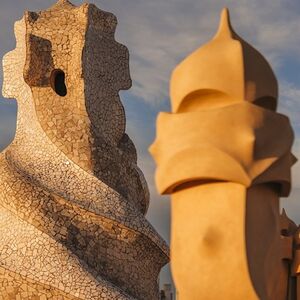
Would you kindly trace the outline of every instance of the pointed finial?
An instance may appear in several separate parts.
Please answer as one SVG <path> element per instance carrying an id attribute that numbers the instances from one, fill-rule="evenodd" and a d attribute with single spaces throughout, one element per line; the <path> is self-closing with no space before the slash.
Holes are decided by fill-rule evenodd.
<path id="1" fill-rule="evenodd" d="M 73 7 L 73 5 L 70 1 L 66 0 L 58 0 L 55 5 L 55 6 L 68 5 L 72 5 Z"/>
<path id="2" fill-rule="evenodd" d="M 285 217 L 287 217 L 287 215 L 285 209 L 283 207 L 281 215 Z"/>
<path id="3" fill-rule="evenodd" d="M 70 1 L 66 0 L 59 0 L 48 10 L 57 9 L 61 9 L 63 6 L 63 8 L 68 7 L 74 7 L 74 6 Z"/>
<path id="4" fill-rule="evenodd" d="M 225 7 L 222 11 L 221 14 L 219 26 L 218 31 L 215 37 L 231 37 L 235 34 L 232 28 L 230 18 L 230 14 L 228 8 Z"/>

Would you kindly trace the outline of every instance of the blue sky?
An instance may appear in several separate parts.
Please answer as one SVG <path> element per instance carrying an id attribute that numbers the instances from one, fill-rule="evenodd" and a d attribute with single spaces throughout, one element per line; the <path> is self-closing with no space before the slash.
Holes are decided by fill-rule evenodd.
<path id="1" fill-rule="evenodd" d="M 218 26 L 220 10 L 226 5 L 230 10 L 233 26 L 238 34 L 260 51 L 271 64 L 277 76 L 280 88 L 279 111 L 289 116 L 295 131 L 296 137 L 294 149 L 294 154 L 300 158 L 300 4 L 299 0 L 238 0 L 232 1 L 205 0 L 93 0 L 99 8 L 115 13 L 119 21 L 116 35 L 116 39 L 127 46 L 130 52 L 130 63 L 133 86 L 131 90 L 121 93 L 127 116 L 127 131 L 135 143 L 139 154 L 139 164 L 145 174 L 148 181 L 151 193 L 151 202 L 148 217 L 152 223 L 166 240 L 169 241 L 169 197 L 160 197 L 156 192 L 153 179 L 155 168 L 153 161 L 147 151 L 155 136 L 155 121 L 158 111 L 169 111 L 169 100 L 168 95 L 170 74 L 173 68 L 186 56 L 211 38 L 215 33 Z M 55 1 L 45 0 L 1 0 L 0 19 L 0 56 L 14 48 L 13 22 L 21 18 L 24 10 L 31 10 L 36 11 L 49 7 Z M 13 137 L 15 127 L 16 103 L 7 101 L 0 97 L 0 149 L 9 143 Z M 289 214 L 296 222 L 300 223 L 300 203 L 297 198 L 300 193 L 300 163 L 293 168 L 293 191 L 289 199 L 283 199 L 283 205 Z M 166 281 L 169 273 L 165 270 L 163 277 Z M 2 86 L 2 67 L 0 73 L 0 83 Z M 73 4 L 83 3 L 77 0 Z"/>

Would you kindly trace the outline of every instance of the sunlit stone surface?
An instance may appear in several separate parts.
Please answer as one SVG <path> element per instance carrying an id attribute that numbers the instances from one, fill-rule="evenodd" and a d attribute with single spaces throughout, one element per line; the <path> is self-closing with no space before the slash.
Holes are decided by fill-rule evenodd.
<path id="1" fill-rule="evenodd" d="M 36 13 L 27 11 L 23 18 L 15 24 L 17 47 L 3 58 L 4 74 L 3 94 L 8 98 L 16 98 L 18 103 L 18 113 L 16 137 L 11 145 L 0 154 L 0 299 L 132 299 L 151 300 L 158 299 L 158 275 L 161 269 L 168 261 L 168 247 L 145 218 L 149 201 L 148 188 L 142 173 L 138 167 L 135 146 L 125 132 L 125 113 L 117 92 L 122 89 L 128 89 L 131 85 L 128 62 L 129 56 L 127 48 L 115 41 L 114 34 L 117 23 L 115 16 L 99 9 L 95 5 L 85 4 L 77 7 L 66 1 L 62 0 L 49 9 Z"/>
<path id="2" fill-rule="evenodd" d="M 222 14 L 219 30 L 213 39 L 190 55 L 175 68 L 171 81 L 171 93 L 172 113 L 160 113 L 157 122 L 157 137 L 150 150 L 157 163 L 156 181 L 158 189 L 162 194 L 172 194 L 172 202 L 171 267 L 180 300 L 243 300 L 293 300 L 300 299 L 300 286 L 298 280 L 298 299 L 295 295 L 295 276 L 300 274 L 300 250 L 299 232 L 293 237 L 297 228 L 295 224 L 279 211 L 279 198 L 288 196 L 291 186 L 291 167 L 296 161 L 291 152 L 294 135 L 288 118 L 276 112 L 278 97 L 278 87 L 276 78 L 270 66 L 261 54 L 236 34 L 231 26 L 228 12 L 225 8 Z M 292 260 L 294 268 L 290 274 Z"/>

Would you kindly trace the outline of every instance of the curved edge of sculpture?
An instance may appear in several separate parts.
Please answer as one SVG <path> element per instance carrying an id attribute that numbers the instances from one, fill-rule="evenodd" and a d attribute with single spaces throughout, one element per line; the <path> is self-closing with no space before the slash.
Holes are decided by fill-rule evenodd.
<path id="1" fill-rule="evenodd" d="M 270 66 L 263 56 L 234 32 L 230 23 L 229 10 L 225 8 L 222 13 L 218 32 L 212 40 L 191 54 L 177 66 L 173 72 L 170 87 L 170 92 L 172 100 L 172 112 L 180 112 L 180 106 L 192 95 L 196 93 L 201 93 L 206 90 L 211 90 L 226 96 L 228 102 L 224 101 L 224 107 L 230 103 L 240 102 L 243 99 L 250 102 L 254 102 L 260 99 L 269 99 L 265 104 L 266 108 L 276 109 L 278 93 L 278 86 L 276 78 Z M 252 61 L 256 61 L 263 68 L 259 70 L 253 66 Z M 193 76 L 183 78 L 181 74 L 192 72 Z M 221 70 L 227 70 L 227 76 L 220 76 Z M 211 68 L 211 64 L 219 67 L 217 68 Z M 200 103 L 202 99 L 199 99 L 199 108 L 202 107 Z M 195 63 L 198 68 L 192 68 Z M 222 44 L 222 51 L 218 50 Z M 202 98 L 205 100 L 207 95 Z"/>
<path id="2" fill-rule="evenodd" d="M 225 107 L 212 108 L 201 111 L 191 111 L 174 114 L 160 113 L 157 122 L 158 133 L 155 143 L 149 148 L 158 163 L 156 175 L 156 182 L 160 193 L 170 193 L 178 186 L 186 182 L 199 181 L 221 181 L 236 182 L 248 187 L 255 183 L 259 184 L 271 182 L 276 182 L 281 186 L 282 196 L 287 196 L 290 189 L 290 168 L 294 161 L 292 157 L 291 150 L 294 135 L 290 126 L 288 118 L 280 114 L 275 114 L 269 110 L 268 110 L 246 102 L 238 104 L 229 104 Z"/>

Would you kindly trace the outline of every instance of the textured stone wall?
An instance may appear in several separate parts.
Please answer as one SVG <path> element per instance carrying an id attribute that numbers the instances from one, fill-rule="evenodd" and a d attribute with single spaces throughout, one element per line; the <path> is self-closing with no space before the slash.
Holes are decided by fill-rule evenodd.
<path id="1" fill-rule="evenodd" d="M 158 275 L 161 269 L 168 261 L 168 247 L 145 218 L 149 200 L 148 188 L 142 173 L 137 165 L 137 158 L 135 146 L 125 132 L 125 113 L 117 92 L 122 89 L 128 89 L 131 85 L 128 62 L 129 57 L 127 48 L 113 40 L 117 22 L 115 16 L 99 9 L 95 5 L 85 4 L 77 7 L 66 1 L 60 1 L 48 10 L 36 13 L 26 12 L 24 18 L 15 23 L 16 49 L 8 53 L 3 59 L 4 75 L 3 94 L 8 98 L 16 98 L 18 102 L 17 132 L 14 141 L 0 156 L 0 299 L 66 299 L 158 299 Z"/>

